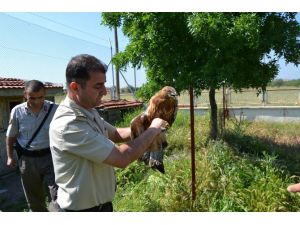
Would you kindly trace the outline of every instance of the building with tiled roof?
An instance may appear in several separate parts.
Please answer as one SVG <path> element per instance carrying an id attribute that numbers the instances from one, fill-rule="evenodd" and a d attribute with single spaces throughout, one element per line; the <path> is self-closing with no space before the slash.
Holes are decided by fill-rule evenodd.
<path id="1" fill-rule="evenodd" d="M 13 88 L 20 88 L 24 87 L 24 85 L 25 81 L 20 79 L 12 78 L 6 78 L 0 77 L 0 89 Z"/>
<path id="2" fill-rule="evenodd" d="M 15 78 L 5 78 L 0 76 L 0 97 L 5 96 L 10 96 L 18 94 L 24 95 L 23 94 L 24 87 L 26 80 L 19 79 Z M 63 85 L 49 82 L 44 82 L 45 87 L 46 87 L 48 97 L 49 95 L 51 96 L 56 94 L 62 91 L 63 87 Z"/>
<path id="3" fill-rule="evenodd" d="M 0 76 L 0 175 L 9 171 L 10 170 L 6 165 L 6 155 L 5 140 L 6 130 L 8 126 L 9 118 L 11 109 L 16 105 L 21 103 L 25 101 L 23 94 L 25 84 L 26 80 L 19 79 L 13 78 L 5 78 Z M 49 82 L 44 82 L 45 88 L 46 88 L 47 100 L 55 101 L 55 95 L 63 93 L 63 85 Z"/>
<path id="4" fill-rule="evenodd" d="M 143 102 L 137 101 L 130 101 L 123 99 L 119 99 L 121 100 L 103 100 L 101 104 L 96 109 L 102 118 L 103 118 L 108 122 L 112 124 L 115 124 L 116 122 L 121 120 L 126 113 L 139 109 L 143 108 Z"/>
<path id="5" fill-rule="evenodd" d="M 0 121 L 0 131 L 6 128 L 8 124 L 9 114 L 12 108 L 16 105 L 20 103 L 25 101 L 23 94 L 26 80 L 19 79 L 15 78 L 8 78 L 0 77 L 0 118 L 2 118 Z M 46 89 L 47 99 L 52 101 L 56 101 L 54 96 L 58 94 L 63 93 L 63 85 L 49 82 L 44 82 L 45 87 Z"/>

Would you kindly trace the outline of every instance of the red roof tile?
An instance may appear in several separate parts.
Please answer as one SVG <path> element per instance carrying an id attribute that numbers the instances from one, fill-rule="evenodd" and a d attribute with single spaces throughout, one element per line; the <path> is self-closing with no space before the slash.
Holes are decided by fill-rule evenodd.
<path id="1" fill-rule="evenodd" d="M 16 88 L 19 89 L 23 89 L 25 84 L 26 80 L 19 79 L 15 78 L 6 78 L 0 77 L 0 89 L 12 89 Z M 64 87 L 60 84 L 57 84 L 49 82 L 44 82 L 45 87 L 48 88 L 61 88 Z"/>
<path id="2" fill-rule="evenodd" d="M 97 108 L 106 110 L 107 109 L 116 109 L 129 108 L 133 108 L 142 106 L 143 102 L 135 101 L 130 101 L 123 99 L 119 99 L 121 100 L 103 100 L 101 104 Z"/>

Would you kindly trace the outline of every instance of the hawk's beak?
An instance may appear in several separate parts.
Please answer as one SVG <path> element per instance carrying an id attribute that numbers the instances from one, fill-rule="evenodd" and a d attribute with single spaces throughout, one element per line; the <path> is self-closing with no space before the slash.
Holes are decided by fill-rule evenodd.
<path id="1" fill-rule="evenodd" d="M 179 95 L 175 92 L 171 92 L 171 94 L 169 94 L 173 97 L 177 97 Z"/>

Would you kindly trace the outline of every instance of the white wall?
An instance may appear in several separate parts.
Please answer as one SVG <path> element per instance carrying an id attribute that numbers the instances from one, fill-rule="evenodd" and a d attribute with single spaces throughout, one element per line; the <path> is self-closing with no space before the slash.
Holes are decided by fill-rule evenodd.
<path id="1" fill-rule="evenodd" d="M 275 122 L 300 122 L 300 107 L 298 106 L 255 106 L 251 107 L 230 107 L 228 108 L 230 117 L 235 117 L 238 119 L 243 119 L 251 121 L 259 121 L 259 120 Z M 206 107 L 197 107 L 199 108 L 195 108 L 195 115 L 203 115 L 207 113 L 210 109 Z M 179 110 L 189 113 L 189 108 L 180 108 Z"/>

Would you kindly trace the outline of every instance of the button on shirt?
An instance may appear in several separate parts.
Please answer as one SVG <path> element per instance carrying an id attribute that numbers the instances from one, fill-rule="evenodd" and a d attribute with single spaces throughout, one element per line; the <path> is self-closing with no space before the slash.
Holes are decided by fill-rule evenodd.
<path id="1" fill-rule="evenodd" d="M 103 163 L 114 147 L 114 143 L 108 139 L 115 134 L 116 128 L 112 126 L 103 120 L 95 109 L 89 111 L 81 107 L 67 97 L 59 106 L 50 125 L 50 145 L 54 166 L 56 182 L 59 187 L 57 201 L 61 208 L 72 210 L 80 210 L 90 208 L 107 202 L 112 201 L 115 193 L 116 185 L 114 170 L 112 166 Z"/>
<path id="2" fill-rule="evenodd" d="M 50 107 L 50 104 L 54 104 L 49 116 L 40 130 L 30 145 L 28 150 L 37 150 L 47 148 L 49 148 L 49 125 L 57 107 L 57 105 L 49 101 L 45 100 L 42 108 L 39 113 L 34 113 L 28 108 L 27 101 L 14 107 L 11 112 L 9 124 L 6 135 L 8 137 L 17 137 L 17 140 L 22 147 L 24 148 L 31 138 L 34 133 L 37 129 L 46 115 Z"/>

